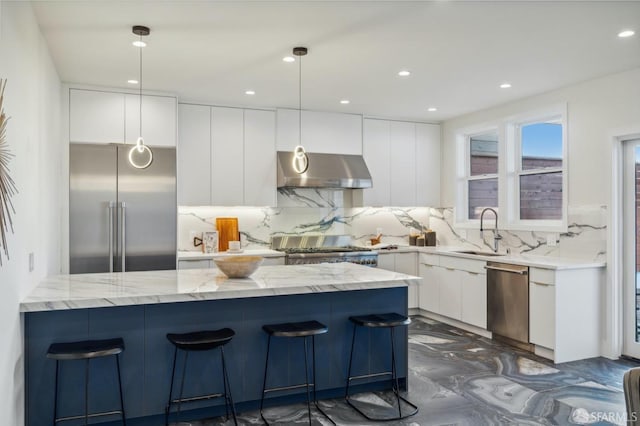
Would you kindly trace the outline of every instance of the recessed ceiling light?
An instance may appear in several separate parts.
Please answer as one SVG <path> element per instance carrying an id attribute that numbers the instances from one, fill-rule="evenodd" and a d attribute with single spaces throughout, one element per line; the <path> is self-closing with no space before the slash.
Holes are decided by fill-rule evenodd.
<path id="1" fill-rule="evenodd" d="M 350 103 L 350 101 L 346 99 L 342 99 L 344 100 L 340 100 L 341 105 L 342 104 L 346 104 L 345 105 Z"/>
<path id="2" fill-rule="evenodd" d="M 406 70 L 402 70 L 398 72 L 398 76 L 405 77 L 409 76 L 411 73 L 410 71 Z"/>
<path id="3" fill-rule="evenodd" d="M 510 88 L 512 87 L 510 83 L 503 83 L 500 85 L 500 89 L 501 88 L 505 89 Z"/>
<path id="4" fill-rule="evenodd" d="M 283 57 L 283 61 L 288 63 L 295 62 L 295 58 L 291 56 L 290 56 Z"/>
<path id="5" fill-rule="evenodd" d="M 244 92 L 246 93 L 244 94 L 249 95 L 255 95 L 256 92 L 252 90 L 248 90 Z"/>
<path id="6" fill-rule="evenodd" d="M 426 110 L 429 112 L 433 112 L 437 111 L 437 108 L 435 107 L 430 107 Z"/>
<path id="7" fill-rule="evenodd" d="M 623 38 L 625 38 L 633 36 L 635 33 L 635 31 L 631 30 L 625 30 L 618 33 L 618 37 Z"/>
<path id="8" fill-rule="evenodd" d="M 146 43 L 140 40 L 137 40 L 132 42 L 132 44 L 136 47 L 145 47 L 146 45 Z"/>

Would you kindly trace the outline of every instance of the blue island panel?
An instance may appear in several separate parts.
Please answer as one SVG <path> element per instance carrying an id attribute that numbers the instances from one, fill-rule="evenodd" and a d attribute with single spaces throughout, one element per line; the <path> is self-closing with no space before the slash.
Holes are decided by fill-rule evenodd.
<path id="1" fill-rule="evenodd" d="M 257 408 L 261 394 L 267 339 L 261 325 L 272 323 L 303 321 L 315 319 L 329 326 L 329 333 L 316 337 L 317 384 L 319 395 L 325 398 L 344 394 L 353 328 L 348 316 L 392 311 L 407 315 L 407 287 L 395 288 L 207 301 L 202 301 L 121 307 L 67 310 L 25 313 L 26 425 L 31 426 L 51 425 L 53 413 L 55 362 L 45 357 L 50 343 L 121 337 L 125 340 L 125 350 L 121 357 L 123 388 L 127 418 L 135 425 L 155 424 L 162 418 L 168 397 L 174 348 L 166 339 L 166 334 L 231 327 L 237 334 L 225 349 L 233 397 L 239 411 Z M 269 387 L 304 383 L 303 339 L 273 338 L 269 370 Z M 386 370 L 390 367 L 390 339 L 388 329 L 373 330 L 358 328 L 353 374 L 357 375 Z M 221 358 L 214 352 L 190 353 L 185 384 L 185 396 L 222 391 Z M 115 357 L 91 360 L 90 397 L 90 411 L 102 411 L 119 408 L 115 364 Z M 84 361 L 62 362 L 59 393 L 59 416 L 74 415 L 83 413 Z M 220 399 L 184 405 L 182 419 L 219 415 L 223 409 Z M 407 329 L 402 327 L 395 333 L 399 377 L 405 382 L 407 375 Z M 297 400 L 307 393 L 304 389 L 298 389 L 271 400 L 270 404 L 282 404 Z M 376 378 L 358 389 L 389 387 L 391 382 Z M 118 419 L 112 417 L 94 420 L 108 422 Z"/>

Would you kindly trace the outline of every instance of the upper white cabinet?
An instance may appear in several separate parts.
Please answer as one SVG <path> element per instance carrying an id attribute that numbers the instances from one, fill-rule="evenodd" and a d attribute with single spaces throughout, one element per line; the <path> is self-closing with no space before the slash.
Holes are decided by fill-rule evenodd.
<path id="1" fill-rule="evenodd" d="M 441 148 L 441 130 L 439 125 L 416 123 L 416 205 L 421 206 L 440 206 L 440 172 L 441 156 L 440 152 Z"/>
<path id="2" fill-rule="evenodd" d="M 180 128 L 178 159 L 178 199 L 180 205 L 211 205 L 234 206 L 240 205 L 263 206 L 271 206 L 276 204 L 275 111 L 256 110 L 184 104 L 179 104 Z"/>
<path id="3" fill-rule="evenodd" d="M 365 205 L 378 206 L 436 206 L 440 204 L 440 125 L 372 119 L 364 119 L 363 155 L 373 178 L 373 188 L 364 190 L 363 200 Z"/>
<path id="4" fill-rule="evenodd" d="M 88 90 L 70 89 L 69 94 L 70 121 L 69 136 L 70 142 L 79 143 L 122 143 L 125 138 L 125 101 L 124 94 L 100 91 Z"/>
<path id="5" fill-rule="evenodd" d="M 177 173 L 178 205 L 209 205 L 211 200 L 211 159 L 210 155 L 211 149 L 211 140 L 210 107 L 198 105 L 180 104 L 179 109 L 179 149 L 177 153 Z"/>
<path id="6" fill-rule="evenodd" d="M 302 144 L 307 152 L 311 152 L 362 155 L 362 115 L 309 111 L 302 111 Z M 300 144 L 299 111 L 290 109 L 277 109 L 277 151 L 291 151 Z"/>
<path id="7" fill-rule="evenodd" d="M 69 141 L 76 143 L 135 143 L 140 134 L 140 99 L 138 95 L 104 91 L 83 89 L 70 89 L 69 96 L 70 125 L 69 132 Z M 142 132 L 146 143 L 151 146 L 176 146 L 176 98 L 167 96 L 143 95 L 142 111 L 143 125 Z"/>
<path id="8" fill-rule="evenodd" d="M 172 147 L 176 146 L 176 118 L 177 102 L 175 97 L 151 95 L 142 95 L 142 135 L 147 145 L 154 146 L 167 146 Z M 125 94 L 125 142 L 134 144 L 140 135 L 140 96 L 132 94 Z"/>
<path id="9" fill-rule="evenodd" d="M 276 124 L 274 112 L 262 110 L 245 110 L 244 119 L 244 204 L 255 206 L 276 206 L 276 174 L 275 133 Z"/>
<path id="10" fill-rule="evenodd" d="M 244 172 L 243 168 L 244 156 L 244 109 L 217 107 L 211 107 L 211 205 L 227 205 L 232 206 L 244 204 Z"/>

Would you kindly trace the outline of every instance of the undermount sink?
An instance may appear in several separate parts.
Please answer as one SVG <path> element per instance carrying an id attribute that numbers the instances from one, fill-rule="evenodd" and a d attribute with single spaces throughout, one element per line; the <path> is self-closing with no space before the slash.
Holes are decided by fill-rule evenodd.
<path id="1" fill-rule="evenodd" d="M 455 253 L 467 254 L 483 256 L 503 256 L 506 254 L 497 253 L 493 252 L 489 252 L 472 250 L 456 250 Z"/>

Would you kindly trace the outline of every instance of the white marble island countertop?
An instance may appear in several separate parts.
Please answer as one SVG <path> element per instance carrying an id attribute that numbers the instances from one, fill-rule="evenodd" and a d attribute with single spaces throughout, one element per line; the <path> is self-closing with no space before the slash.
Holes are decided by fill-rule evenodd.
<path id="1" fill-rule="evenodd" d="M 62 275 L 45 278 L 20 304 L 20 312 L 30 312 L 124 306 L 165 303 L 288 295 L 403 287 L 421 278 L 413 276 L 349 263 L 279 266 L 261 266 L 251 277 L 242 279 L 229 279 L 215 268 L 207 269 Z"/>

